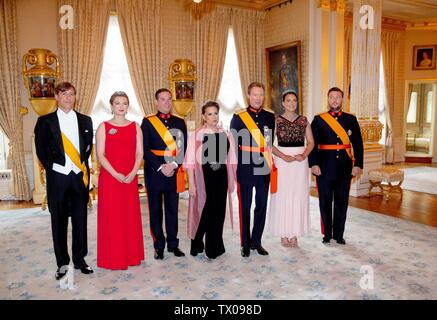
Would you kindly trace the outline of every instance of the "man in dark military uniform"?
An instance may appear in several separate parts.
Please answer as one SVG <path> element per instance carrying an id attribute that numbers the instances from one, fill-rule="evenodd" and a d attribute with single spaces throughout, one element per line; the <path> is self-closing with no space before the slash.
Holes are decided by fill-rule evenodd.
<path id="1" fill-rule="evenodd" d="M 363 166 L 363 143 L 359 125 L 355 116 L 342 111 L 343 92 L 338 87 L 333 87 L 328 92 L 328 99 L 329 111 L 315 116 L 311 125 L 314 137 L 315 146 L 309 156 L 309 163 L 312 173 L 316 176 L 322 225 L 323 243 L 329 243 L 331 238 L 341 244 L 346 244 L 343 237 L 347 211 L 350 186 L 352 177 L 360 176 Z M 332 204 L 334 200 L 334 212 L 332 212 Z"/>
<path id="2" fill-rule="evenodd" d="M 238 191 L 240 214 L 240 230 L 241 252 L 242 256 L 246 257 L 250 256 L 250 249 L 257 250 L 258 254 L 265 255 L 269 253 L 262 247 L 261 242 L 262 235 L 265 223 L 267 202 L 270 179 L 270 169 L 266 159 L 269 155 L 274 132 L 275 118 L 273 113 L 265 110 L 262 108 L 265 92 L 264 84 L 254 82 L 249 85 L 248 90 L 249 107 L 235 114 L 231 121 L 231 129 L 235 137 L 238 160 L 237 173 Z M 254 220 L 252 232 L 250 234 L 250 215 L 253 191 L 254 186 L 256 191 L 255 200 Z M 261 132 L 261 141 L 255 142 L 257 138 L 252 135 L 248 129 L 247 123 L 251 124 Z"/>
<path id="3" fill-rule="evenodd" d="M 163 259 L 164 255 L 165 242 L 167 241 L 167 250 L 178 257 L 186 255 L 179 248 L 179 239 L 177 238 L 178 226 L 178 205 L 179 197 L 177 187 L 177 178 L 179 178 L 181 172 L 183 177 L 182 165 L 187 144 L 187 130 L 185 122 L 183 119 L 170 113 L 172 106 L 172 98 L 171 93 L 168 89 L 162 88 L 155 93 L 156 104 L 158 109 L 158 113 L 147 116 L 143 119 L 141 127 L 143 133 L 144 155 L 144 176 L 146 184 L 149 208 L 150 228 L 155 250 L 154 259 Z M 162 204 L 164 198 L 166 232 L 167 238 L 164 235 L 162 226 L 163 216 L 163 211 Z M 165 136 L 169 131 L 170 135 Z"/>

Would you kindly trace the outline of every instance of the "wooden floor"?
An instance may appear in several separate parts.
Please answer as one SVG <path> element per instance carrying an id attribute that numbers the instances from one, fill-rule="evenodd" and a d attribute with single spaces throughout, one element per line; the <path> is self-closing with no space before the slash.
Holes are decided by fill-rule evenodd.
<path id="1" fill-rule="evenodd" d="M 407 190 L 403 190 L 403 197 L 400 201 L 400 194 L 395 193 L 391 193 L 388 201 L 385 201 L 382 196 L 362 197 L 349 197 L 349 205 L 353 207 L 359 208 L 379 213 L 436 227 L 437 227 L 437 195 L 423 193 Z M 393 165 L 387 165 L 387 167 L 392 167 L 401 169 L 422 166 L 437 167 L 437 163 L 430 164 L 418 163 L 400 163 Z M 310 195 L 317 196 L 317 192 L 315 188 L 312 188 Z"/>
<path id="2" fill-rule="evenodd" d="M 392 193 L 389 200 L 385 201 L 382 196 L 362 197 L 350 197 L 349 201 L 349 205 L 355 207 L 383 214 L 436 227 L 437 227 L 437 195 L 429 194 L 406 190 L 403 190 L 403 197 L 400 201 L 400 194 Z M 32 202 L 16 201 L 0 201 L 0 210 L 8 210 L 24 208 L 37 207 Z M 400 163 L 391 166 L 398 168 L 406 168 L 420 166 L 426 166 L 437 167 L 437 163 L 431 164 L 427 164 L 421 163 L 417 164 L 411 163 Z M 317 197 L 317 191 L 313 187 L 310 194 Z"/>

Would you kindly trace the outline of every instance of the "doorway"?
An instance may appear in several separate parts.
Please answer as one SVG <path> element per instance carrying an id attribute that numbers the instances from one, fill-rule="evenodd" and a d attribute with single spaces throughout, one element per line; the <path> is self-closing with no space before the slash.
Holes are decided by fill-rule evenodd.
<path id="1" fill-rule="evenodd" d="M 406 161 L 417 159 L 417 162 L 427 162 L 432 159 L 433 148 L 434 116 L 437 83 L 427 82 L 413 82 L 408 84 L 407 107 L 405 146 L 406 146 Z"/>

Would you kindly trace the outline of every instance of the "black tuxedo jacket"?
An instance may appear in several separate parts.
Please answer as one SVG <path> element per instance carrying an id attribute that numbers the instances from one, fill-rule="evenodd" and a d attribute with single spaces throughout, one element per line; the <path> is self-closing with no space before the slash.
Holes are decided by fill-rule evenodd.
<path id="1" fill-rule="evenodd" d="M 56 163 L 60 165 L 66 165 L 65 153 L 62 141 L 60 126 L 56 111 L 39 117 L 34 130 L 35 136 L 35 144 L 37 156 L 48 174 L 52 169 L 53 163 Z M 93 144 L 93 130 L 92 121 L 90 117 L 74 111 L 72 112 L 76 112 L 78 122 L 80 154 L 81 161 L 86 163 L 88 174 L 89 176 L 89 167 L 88 160 L 92 150 Z"/>

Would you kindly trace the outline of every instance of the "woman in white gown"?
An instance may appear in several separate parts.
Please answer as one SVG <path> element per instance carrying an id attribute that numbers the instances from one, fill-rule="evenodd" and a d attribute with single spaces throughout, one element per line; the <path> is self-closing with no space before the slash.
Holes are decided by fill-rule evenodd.
<path id="1" fill-rule="evenodd" d="M 282 96 L 282 104 L 285 110 L 284 113 L 276 118 L 276 129 L 277 149 L 273 149 L 275 164 L 278 170 L 278 187 L 277 192 L 271 195 L 269 213 L 269 230 L 272 234 L 281 238 L 281 244 L 286 247 L 298 247 L 297 238 L 307 233 L 310 227 L 309 210 L 309 170 L 307 157 L 314 146 L 314 142 L 311 127 L 305 116 L 302 116 L 297 113 L 297 106 L 298 102 L 296 92 L 288 90 L 284 92 Z"/>

